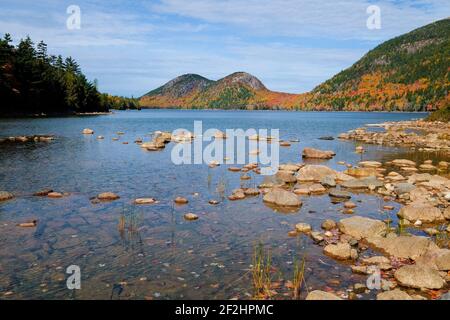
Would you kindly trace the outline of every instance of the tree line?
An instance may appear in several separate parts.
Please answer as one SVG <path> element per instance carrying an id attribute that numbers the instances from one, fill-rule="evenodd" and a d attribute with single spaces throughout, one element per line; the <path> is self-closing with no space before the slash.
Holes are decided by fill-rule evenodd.
<path id="1" fill-rule="evenodd" d="M 96 81 L 89 81 L 82 72 L 77 62 L 71 57 L 64 58 L 60 55 L 49 55 L 47 51 L 47 45 L 42 41 L 35 45 L 29 36 L 21 40 L 15 47 L 12 43 L 12 37 L 6 33 L 0 40 L 0 116 L 23 115 L 40 115 L 69 114 L 99 112 L 105 112 L 111 109 L 139 109 L 138 99 L 114 96 L 98 92 Z"/>

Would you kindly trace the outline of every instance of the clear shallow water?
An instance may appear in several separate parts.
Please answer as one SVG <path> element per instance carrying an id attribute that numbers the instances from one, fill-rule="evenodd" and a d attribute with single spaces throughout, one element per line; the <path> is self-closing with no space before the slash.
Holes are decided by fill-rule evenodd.
<path id="1" fill-rule="evenodd" d="M 337 220 L 342 218 L 341 205 L 331 204 L 328 196 L 304 197 L 301 210 L 290 214 L 279 213 L 264 205 L 260 196 L 230 203 L 225 197 L 240 186 L 257 186 L 264 177 L 252 175 L 252 180 L 242 182 L 239 173 L 228 172 L 226 164 L 213 169 L 205 165 L 176 166 L 169 160 L 173 143 L 160 152 L 146 152 L 132 142 L 138 137 L 150 140 L 149 134 L 157 130 L 171 131 L 178 128 L 192 130 L 194 120 L 202 120 L 204 129 L 258 128 L 280 129 L 281 139 L 301 139 L 289 148 L 280 148 L 280 162 L 301 162 L 301 151 L 305 146 L 334 150 L 337 154 L 335 158 L 322 163 L 343 171 L 338 161 L 355 164 L 362 159 L 387 160 L 399 156 L 413 158 L 428 156 L 397 149 L 366 145 L 367 152 L 362 156 L 354 153 L 355 144 L 351 142 L 318 140 L 323 136 L 332 136 L 371 123 L 419 118 L 424 114 L 394 113 L 310 113 L 278 112 L 145 110 L 121 112 L 106 116 L 69 118 L 29 119 L 0 119 L 0 136 L 55 134 L 57 140 L 47 143 L 9 144 L 0 146 L 0 189 L 15 193 L 16 199 L 0 204 L 0 298 L 6 292 L 13 292 L 8 298 L 145 299 L 185 299 L 246 298 L 252 293 L 250 268 L 254 245 L 261 241 L 271 250 L 278 277 L 288 279 L 292 277 L 292 262 L 306 254 L 307 260 L 306 284 L 313 289 L 323 289 L 328 286 L 337 290 L 363 280 L 360 276 L 351 274 L 349 267 L 324 256 L 320 247 L 312 244 L 309 238 L 289 238 L 287 234 L 299 222 L 308 222 L 318 229 L 323 220 L 330 218 Z M 385 218 L 379 211 L 384 204 L 375 196 L 359 193 L 351 201 L 359 201 L 356 214 Z M 66 290 L 64 268 L 73 264 L 80 265 L 82 273 L 82 291 Z M 105 190 L 120 194 L 121 200 L 108 203 L 92 204 L 90 198 Z M 32 193 L 44 188 L 71 194 L 61 199 L 33 197 Z M 135 207 L 133 200 L 141 197 L 153 197 L 159 200 L 159 204 Z M 30 219 L 39 219 L 36 229 L 19 229 L 16 224 Z M 201 217 L 197 222 L 185 222 L 182 216 L 192 211 Z M 173 206 L 175 196 L 188 197 L 189 205 Z M 95 129 L 95 136 L 85 136 L 80 133 L 85 128 Z M 118 141 L 112 141 L 118 131 L 126 132 Z M 210 199 L 221 200 L 218 206 L 207 204 Z M 226 188 L 223 193 L 217 190 L 222 184 Z M 103 135 L 105 140 L 97 140 L 96 135 Z M 118 227 L 125 222 L 124 230 Z"/>

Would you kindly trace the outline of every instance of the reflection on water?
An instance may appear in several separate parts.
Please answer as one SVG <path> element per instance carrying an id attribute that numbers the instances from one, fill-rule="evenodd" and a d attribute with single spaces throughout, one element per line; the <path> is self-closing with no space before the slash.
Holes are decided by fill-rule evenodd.
<path id="1" fill-rule="evenodd" d="M 301 139 L 289 148 L 280 148 L 280 162 L 301 162 L 301 149 L 307 146 L 336 151 L 337 156 L 324 164 L 340 170 L 339 160 L 355 164 L 361 160 L 390 160 L 398 156 L 423 161 L 428 155 L 378 146 L 366 146 L 367 152 L 362 155 L 354 154 L 354 143 L 335 140 L 318 140 L 324 136 L 333 136 L 368 123 L 417 118 L 418 114 L 360 113 L 317 113 L 190 111 L 144 111 L 140 112 L 121 112 L 108 116 L 81 118 L 23 119 L 0 120 L 0 136 L 51 133 L 57 136 L 54 142 L 0 145 L 0 188 L 14 193 L 17 197 L 0 205 L 0 295 L 14 299 L 33 298 L 56 299 L 184 299 L 249 298 L 253 294 L 251 268 L 254 246 L 261 241 L 270 251 L 278 279 L 292 279 L 296 263 L 305 254 L 305 281 L 309 289 L 341 289 L 363 280 L 361 276 L 352 274 L 348 265 L 338 263 L 322 254 L 322 248 L 314 245 L 309 237 L 288 237 L 297 222 L 308 222 L 317 230 L 324 219 L 342 219 L 342 204 L 332 203 L 327 195 L 304 197 L 302 209 L 289 214 L 282 214 L 263 204 L 261 196 L 230 202 L 226 197 L 237 187 L 256 187 L 264 178 L 251 173 L 251 180 L 240 180 L 240 173 L 229 172 L 226 164 L 212 169 L 205 165 L 174 166 L 170 160 L 171 144 L 162 152 L 147 152 L 132 143 L 138 136 L 150 140 L 149 134 L 156 130 L 193 129 L 193 120 L 203 120 L 203 128 L 230 128 L 279 128 L 282 139 Z M 361 193 L 353 196 L 352 201 L 358 204 L 356 214 L 386 219 L 381 206 L 387 204 L 374 195 Z M 67 291 L 65 269 L 72 264 L 80 265 L 82 275 L 82 290 Z M 116 192 L 121 198 L 117 201 L 94 204 L 88 199 L 104 191 Z M 69 194 L 61 199 L 33 197 L 32 193 L 45 188 Z M 153 197 L 160 201 L 156 204 L 137 206 L 132 203 L 135 198 Z M 18 228 L 15 224 L 32 219 L 39 220 L 36 228 Z M 179 195 L 189 199 L 188 205 L 173 205 L 173 199 Z M 185 221 L 183 215 L 189 212 L 197 214 L 200 219 L 194 222 Z M 95 136 L 83 136 L 80 131 L 88 126 L 96 131 Z M 389 215 L 395 226 L 398 204 L 392 203 L 396 209 Z M 210 200 L 220 201 L 217 205 L 208 204 Z M 97 140 L 96 135 L 103 135 L 105 140 Z M 117 131 L 126 132 L 118 138 Z M 281 295 L 276 298 L 291 298 Z"/>

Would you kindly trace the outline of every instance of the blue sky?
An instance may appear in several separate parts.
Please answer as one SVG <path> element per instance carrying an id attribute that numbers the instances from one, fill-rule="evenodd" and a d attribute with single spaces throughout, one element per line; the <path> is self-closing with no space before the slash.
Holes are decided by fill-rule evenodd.
<path id="1" fill-rule="evenodd" d="M 197 73 L 214 80 L 221 78 L 235 71 L 246 71 L 258 77 L 272 90 L 296 93 L 305 92 L 349 66 L 378 44 L 386 40 L 431 22 L 450 16 L 450 0 L 393 1 L 343 0 L 318 1 L 314 0 L 144 0 L 126 1 L 42 0 L 38 1 L 0 0 L 0 33 L 10 33 L 15 41 L 29 35 L 36 41 L 43 40 L 48 44 L 50 53 L 73 56 L 80 64 L 88 78 L 98 80 L 100 90 L 114 94 L 139 96 L 179 75 L 186 73 Z M 81 10 L 81 29 L 69 31 L 66 26 L 67 15 L 66 10 L 69 5 L 78 5 Z M 381 11 L 381 29 L 370 30 L 365 26 L 369 15 L 366 10 L 369 5 L 378 5 Z"/>

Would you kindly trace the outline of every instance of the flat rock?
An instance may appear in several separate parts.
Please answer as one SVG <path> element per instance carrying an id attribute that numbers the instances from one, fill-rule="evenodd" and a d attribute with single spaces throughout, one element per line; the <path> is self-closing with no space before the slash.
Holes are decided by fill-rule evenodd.
<path id="1" fill-rule="evenodd" d="M 82 134 L 94 134 L 94 131 L 92 129 L 86 128 L 84 130 L 83 128 Z"/>
<path id="2" fill-rule="evenodd" d="M 325 187 L 334 187 L 336 186 L 336 182 L 334 177 L 332 176 L 325 176 L 320 180 L 320 184 L 324 186 Z"/>
<path id="3" fill-rule="evenodd" d="M 351 198 L 351 194 L 349 192 L 335 189 L 329 191 L 329 196 L 331 197 L 343 199 L 349 199 Z"/>
<path id="4" fill-rule="evenodd" d="M 352 189 L 368 189 L 382 187 L 384 186 L 383 182 L 372 176 L 373 177 L 369 177 L 363 178 L 350 180 L 342 182 L 341 185 L 342 187 Z"/>
<path id="5" fill-rule="evenodd" d="M 372 237 L 383 236 L 386 232 L 386 224 L 382 221 L 364 217 L 358 216 L 354 216 L 352 217 L 343 219 L 339 221 L 338 226 L 341 232 L 345 234 L 349 235 L 358 240 L 365 238 Z"/>
<path id="6" fill-rule="evenodd" d="M 425 265 L 440 271 L 450 271 L 450 249 L 438 249 L 436 250 L 430 250 L 416 260 L 416 264 Z"/>
<path id="7" fill-rule="evenodd" d="M 389 264 L 392 262 L 387 257 L 381 256 L 375 256 L 371 257 L 362 259 L 362 263 L 368 265 L 376 265 L 385 264 Z"/>
<path id="8" fill-rule="evenodd" d="M 353 257 L 354 255 L 351 250 L 356 250 L 351 248 L 350 244 L 346 243 L 339 243 L 337 244 L 330 244 L 324 247 L 324 253 L 329 256 L 336 259 L 341 260 L 347 260 Z"/>
<path id="9" fill-rule="evenodd" d="M 357 164 L 361 167 L 366 168 L 378 168 L 382 166 L 382 163 L 375 161 L 362 161 Z"/>
<path id="10" fill-rule="evenodd" d="M 139 199 L 135 199 L 135 204 L 139 204 L 141 205 L 148 204 L 152 204 L 156 203 L 156 200 L 153 198 L 137 198 Z"/>
<path id="11" fill-rule="evenodd" d="M 335 152 L 331 151 L 324 151 L 312 148 L 306 148 L 303 150 L 302 157 L 304 158 L 323 159 L 331 159 L 335 154 Z"/>
<path id="12" fill-rule="evenodd" d="M 417 164 L 413 161 L 405 159 L 396 159 L 391 162 L 391 163 L 396 166 L 401 167 L 415 167 L 416 165 Z"/>
<path id="13" fill-rule="evenodd" d="M 317 290 L 313 290 L 315 291 L 312 291 L 307 295 L 306 300 L 342 300 L 342 299 L 334 294 L 328 292 Z"/>
<path id="14" fill-rule="evenodd" d="M 184 215 L 185 220 L 192 221 L 199 219 L 197 218 L 199 217 L 195 214 L 191 213 L 188 213 Z"/>
<path id="15" fill-rule="evenodd" d="M 377 300 L 413 300 L 413 299 L 410 295 L 403 291 L 399 289 L 395 289 L 393 290 L 387 291 L 377 294 Z"/>
<path id="16" fill-rule="evenodd" d="M 321 165 L 306 165 L 298 170 L 297 175 L 297 180 L 302 182 L 318 182 L 324 178 L 324 177 L 329 176 L 336 177 L 336 171 L 328 167 Z"/>
<path id="17" fill-rule="evenodd" d="M 416 188 L 413 184 L 405 182 L 401 183 L 396 183 L 394 188 L 394 192 L 398 195 L 400 195 L 411 192 L 413 190 Z"/>
<path id="18" fill-rule="evenodd" d="M 263 200 L 264 201 L 268 203 L 280 206 L 294 207 L 298 207 L 302 205 L 302 203 L 299 199 L 296 194 L 293 193 L 280 188 L 274 188 L 264 195 Z"/>
<path id="19" fill-rule="evenodd" d="M 326 188 L 321 184 L 314 184 L 309 187 L 310 194 L 321 194 L 326 192 Z"/>
<path id="20" fill-rule="evenodd" d="M 394 274 L 395 279 L 397 280 L 400 285 L 407 287 L 415 288 L 420 289 L 441 289 L 445 285 L 445 281 L 441 277 L 438 271 L 426 266 L 420 265 L 406 265 L 399 268 Z"/>
<path id="21" fill-rule="evenodd" d="M 430 205 L 420 202 L 419 203 L 415 202 L 401 208 L 397 215 L 400 217 L 406 219 L 413 222 L 419 220 L 425 223 L 437 222 L 445 220 L 444 216 L 439 209 Z"/>
<path id="22" fill-rule="evenodd" d="M 437 245 L 425 237 L 415 236 L 400 236 L 396 237 L 389 238 L 377 237 L 371 237 L 366 239 L 367 243 L 375 249 L 394 257 L 408 259 L 417 260 L 421 256 L 425 254 L 429 250 L 433 250 L 438 249 Z"/>

